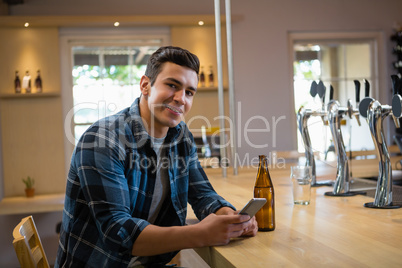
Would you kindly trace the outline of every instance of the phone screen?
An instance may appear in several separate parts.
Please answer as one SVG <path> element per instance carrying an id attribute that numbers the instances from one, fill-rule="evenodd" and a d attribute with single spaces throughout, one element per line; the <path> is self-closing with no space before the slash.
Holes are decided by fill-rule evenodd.
<path id="1" fill-rule="evenodd" d="M 240 214 L 246 214 L 252 217 L 263 207 L 266 202 L 266 199 L 264 198 L 254 198 L 250 200 L 239 213 Z"/>

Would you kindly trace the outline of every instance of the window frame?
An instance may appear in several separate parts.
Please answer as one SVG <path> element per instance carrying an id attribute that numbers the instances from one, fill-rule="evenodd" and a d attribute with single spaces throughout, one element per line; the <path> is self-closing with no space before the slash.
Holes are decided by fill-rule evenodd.
<path id="1" fill-rule="evenodd" d="M 61 85 L 61 92 L 63 116 L 64 141 L 65 163 L 66 173 L 69 169 L 71 156 L 75 147 L 74 136 L 74 125 L 73 118 L 74 114 L 73 103 L 73 80 L 71 72 L 73 68 L 73 56 L 72 47 L 80 45 L 93 46 L 117 45 L 122 46 L 155 45 L 151 40 L 160 40 L 160 46 L 170 45 L 170 27 L 138 27 L 136 28 L 117 28 L 113 29 L 107 28 L 59 28 L 60 53 Z M 146 40 L 146 42 L 138 42 Z"/>

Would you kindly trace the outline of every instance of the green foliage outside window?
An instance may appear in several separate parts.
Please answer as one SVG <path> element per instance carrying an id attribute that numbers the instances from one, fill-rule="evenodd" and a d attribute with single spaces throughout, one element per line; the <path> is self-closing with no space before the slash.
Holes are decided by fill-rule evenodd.
<path id="1" fill-rule="evenodd" d="M 116 65 L 108 66 L 102 69 L 98 66 L 88 65 L 81 66 L 74 66 L 73 71 L 73 81 L 74 85 L 79 85 L 78 80 L 87 80 L 88 84 L 90 82 L 92 83 L 101 79 L 110 79 L 114 81 L 114 83 L 122 86 L 127 85 L 139 84 L 141 77 L 145 70 L 146 66 L 144 65 L 131 65 L 133 66 L 125 65 Z"/>

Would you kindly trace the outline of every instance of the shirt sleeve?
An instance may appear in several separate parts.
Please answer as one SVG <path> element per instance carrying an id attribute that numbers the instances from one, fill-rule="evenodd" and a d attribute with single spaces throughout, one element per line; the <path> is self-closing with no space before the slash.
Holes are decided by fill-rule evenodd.
<path id="1" fill-rule="evenodd" d="M 206 174 L 199 162 L 196 148 L 194 140 L 192 136 L 190 135 L 192 141 L 191 146 L 189 162 L 189 192 L 188 199 L 193 209 L 195 214 L 199 220 L 203 219 L 211 213 L 215 212 L 219 209 L 223 207 L 229 207 L 235 210 L 237 209 L 222 197 L 216 193 L 208 179 Z"/>
<path id="2" fill-rule="evenodd" d="M 73 160 L 77 168 L 79 178 L 85 201 L 95 222 L 103 242 L 110 248 L 120 251 L 122 247 L 131 252 L 132 247 L 135 240 L 141 232 L 149 223 L 143 219 L 131 217 L 130 208 L 131 205 L 127 180 L 125 176 L 125 163 L 126 153 L 124 144 L 119 139 L 116 134 L 105 128 L 95 126 L 86 132 L 77 146 L 75 156 Z"/>

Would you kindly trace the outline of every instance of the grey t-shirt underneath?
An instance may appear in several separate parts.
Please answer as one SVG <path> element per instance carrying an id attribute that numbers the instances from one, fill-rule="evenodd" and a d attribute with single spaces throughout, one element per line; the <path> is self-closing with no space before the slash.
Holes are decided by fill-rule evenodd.
<path id="1" fill-rule="evenodd" d="M 168 192 L 169 186 L 168 173 L 166 164 L 168 159 L 164 159 L 160 156 L 164 155 L 164 149 L 160 147 L 162 147 L 165 138 L 155 138 L 151 137 L 152 142 L 154 150 L 157 156 L 157 168 L 155 186 L 152 201 L 148 218 L 148 222 L 154 223 L 159 213 L 161 207 L 165 199 Z"/>
<path id="2" fill-rule="evenodd" d="M 156 167 L 157 169 L 156 174 L 156 178 L 153 195 L 148 218 L 147 221 L 153 224 L 159 214 L 162 205 L 169 191 L 169 183 L 168 174 L 167 159 L 163 159 L 164 151 L 163 144 L 165 138 L 157 138 L 151 137 L 152 146 L 157 156 L 157 163 Z M 148 257 L 133 257 L 129 263 L 128 267 L 140 267 L 148 261 Z"/>

